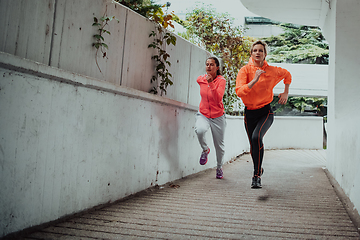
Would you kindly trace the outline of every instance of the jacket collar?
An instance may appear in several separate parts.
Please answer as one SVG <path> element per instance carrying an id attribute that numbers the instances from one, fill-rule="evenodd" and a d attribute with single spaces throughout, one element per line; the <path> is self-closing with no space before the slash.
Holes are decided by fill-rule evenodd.
<path id="1" fill-rule="evenodd" d="M 254 62 L 251 56 L 248 63 L 248 65 L 255 67 L 256 68 L 257 68 L 254 64 Z M 263 66 L 259 69 L 264 69 L 268 66 L 269 66 L 266 60 L 264 60 Z"/>
<path id="2" fill-rule="evenodd" d="M 223 75 L 217 75 L 215 79 L 213 81 L 217 80 L 218 79 L 220 78 L 218 77 Z M 204 76 L 205 82 L 206 80 L 206 76 L 207 74 L 202 75 Z"/>

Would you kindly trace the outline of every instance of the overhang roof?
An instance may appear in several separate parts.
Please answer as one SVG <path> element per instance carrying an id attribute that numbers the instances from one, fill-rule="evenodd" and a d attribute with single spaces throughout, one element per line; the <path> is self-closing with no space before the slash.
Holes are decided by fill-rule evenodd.
<path id="1" fill-rule="evenodd" d="M 240 0 L 245 7 L 250 11 L 260 16 L 279 21 L 284 22 L 310 26 L 316 26 L 323 27 L 324 21 L 327 11 L 330 6 L 330 1 L 324 0 Z"/>

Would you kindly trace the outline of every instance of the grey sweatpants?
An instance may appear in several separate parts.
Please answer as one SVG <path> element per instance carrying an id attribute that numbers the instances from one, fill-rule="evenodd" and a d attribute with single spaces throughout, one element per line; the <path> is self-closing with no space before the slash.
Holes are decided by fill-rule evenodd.
<path id="1" fill-rule="evenodd" d="M 214 144 L 216 152 L 217 162 L 217 168 L 221 168 L 223 164 L 223 157 L 225 152 L 224 139 L 226 123 L 226 119 L 225 114 L 220 117 L 216 118 L 208 118 L 203 115 L 199 112 L 196 113 L 195 131 L 202 149 L 204 151 L 208 149 L 208 144 L 207 146 L 205 135 L 209 128 L 211 128 Z"/>

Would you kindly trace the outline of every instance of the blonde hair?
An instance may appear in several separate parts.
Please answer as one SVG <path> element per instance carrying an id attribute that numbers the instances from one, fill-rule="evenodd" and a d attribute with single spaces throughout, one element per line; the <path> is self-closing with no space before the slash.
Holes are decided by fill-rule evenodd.
<path id="1" fill-rule="evenodd" d="M 255 42 L 251 45 L 250 53 L 251 51 L 251 55 L 252 54 L 254 46 L 259 44 L 263 46 L 264 47 L 264 51 L 267 56 L 268 45 L 263 41 L 259 40 Z"/>

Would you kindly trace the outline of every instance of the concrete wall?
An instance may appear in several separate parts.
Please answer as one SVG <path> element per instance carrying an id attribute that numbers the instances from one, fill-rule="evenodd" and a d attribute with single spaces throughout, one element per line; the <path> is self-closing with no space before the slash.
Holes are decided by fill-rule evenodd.
<path id="1" fill-rule="evenodd" d="M 275 116 L 274 121 L 264 138 L 264 145 L 266 150 L 277 149 L 323 149 L 323 121 L 322 117 L 297 117 Z M 235 126 L 227 127 L 228 133 L 232 135 L 239 132 L 241 134 L 238 138 L 236 143 L 226 142 L 226 150 L 231 152 L 231 148 L 239 148 L 235 146 L 241 146 L 242 152 L 249 152 L 249 145 L 243 121 L 243 117 L 239 117 L 227 116 L 227 120 L 234 119 L 239 119 L 240 129 L 237 125 Z M 236 129 L 235 133 L 228 129 Z"/>
<path id="2" fill-rule="evenodd" d="M 264 138 L 265 149 L 322 149 L 323 135 L 323 117 L 288 117 L 284 116 L 282 117 L 276 117 L 273 124 L 266 134 Z"/>
<path id="3" fill-rule="evenodd" d="M 108 0 L 71 1 L 67 0 L 41 0 L 34 2 L 22 0 L 1 0 L 0 5 L 0 32 L 4 34 L 0 35 L 0 51 L 36 61 L 47 65 L 112 83 L 118 86 L 122 86 L 148 92 L 152 89 L 153 85 L 150 81 L 154 74 L 155 64 L 151 57 L 157 52 L 152 48 L 147 47 L 154 39 L 148 37 L 150 33 L 155 30 L 155 26 L 152 22 L 127 8 Z M 166 47 L 170 57 L 171 66 L 169 70 L 173 75 L 173 84 L 165 97 L 197 106 L 199 100 L 198 87 L 190 84 L 191 80 L 204 72 L 204 61 L 209 54 L 204 51 L 196 50 L 196 46 L 177 36 L 177 46 Z M 96 55 L 96 50 L 92 45 L 95 40 L 93 35 L 97 33 L 97 28 L 92 26 L 94 17 L 99 18 L 105 15 L 114 16 L 120 21 L 112 20 L 106 28 L 111 34 L 104 34 L 105 42 L 109 47 L 105 59 L 100 52 Z M 100 69 L 95 64 L 97 59 Z"/>
<path id="4" fill-rule="evenodd" d="M 244 34 L 247 36 L 249 36 L 257 38 L 268 37 L 272 36 L 276 36 L 280 34 L 284 33 L 284 30 L 280 27 L 273 25 L 263 25 L 249 24 L 244 26 L 247 28 Z"/>
<path id="5" fill-rule="evenodd" d="M 294 96 L 322 97 L 328 97 L 328 73 L 329 69 L 328 65 L 310 64 L 298 64 L 276 63 L 271 63 L 271 65 L 281 67 L 286 69 L 290 72 L 292 76 L 292 80 L 289 91 L 289 95 Z M 277 95 L 284 91 L 284 85 L 281 81 L 274 89 L 274 94 Z"/>
<path id="6" fill-rule="evenodd" d="M 358 14 L 360 9 L 360 2 L 356 0 L 337 1 L 333 0 L 325 22 L 324 29 L 325 35 L 330 44 L 329 86 L 328 133 L 328 148 L 327 167 L 354 205 L 359 213 L 360 207 L 360 130 L 359 124 L 360 116 L 357 105 L 360 101 L 360 96 L 358 91 L 360 88 L 360 83 L 358 75 L 358 62 L 359 50 L 360 34 L 360 26 L 355 23 L 360 21 L 360 15 Z"/>

